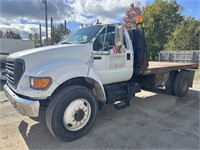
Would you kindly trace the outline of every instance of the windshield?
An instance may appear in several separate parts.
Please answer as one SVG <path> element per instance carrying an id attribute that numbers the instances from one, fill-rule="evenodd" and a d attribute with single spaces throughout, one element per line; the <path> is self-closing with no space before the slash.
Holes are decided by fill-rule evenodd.
<path id="1" fill-rule="evenodd" d="M 94 25 L 96 26 L 86 27 L 88 28 L 83 28 L 79 30 L 78 30 L 64 39 L 65 40 L 62 40 L 61 44 L 72 44 L 76 43 L 77 44 L 81 44 L 89 42 L 102 27 L 102 25 Z"/>

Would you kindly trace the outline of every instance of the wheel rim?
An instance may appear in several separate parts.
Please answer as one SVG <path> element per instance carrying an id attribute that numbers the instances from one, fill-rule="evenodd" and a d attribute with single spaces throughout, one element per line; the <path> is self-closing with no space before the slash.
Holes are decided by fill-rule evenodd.
<path id="1" fill-rule="evenodd" d="M 91 115 L 91 107 L 88 101 L 84 99 L 76 99 L 69 104 L 64 113 L 63 120 L 64 124 L 67 129 L 71 131 L 75 131 L 79 130 L 85 126 L 89 120 L 89 119 Z"/>

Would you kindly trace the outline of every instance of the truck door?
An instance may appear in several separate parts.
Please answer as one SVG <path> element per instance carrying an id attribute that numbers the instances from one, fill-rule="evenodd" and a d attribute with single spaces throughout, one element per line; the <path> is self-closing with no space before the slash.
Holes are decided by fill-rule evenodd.
<path id="1" fill-rule="evenodd" d="M 132 75 L 133 71 L 133 60 L 131 50 L 132 49 L 128 48 L 127 44 L 124 44 L 120 49 L 116 49 L 115 42 L 115 26 L 106 26 L 103 30 L 94 41 L 93 44 L 93 67 L 97 72 L 101 79 L 104 85 L 105 84 L 113 83 L 117 82 L 126 81 L 130 79 Z M 123 37 L 125 37 L 125 43 L 127 43 L 127 35 Z"/>

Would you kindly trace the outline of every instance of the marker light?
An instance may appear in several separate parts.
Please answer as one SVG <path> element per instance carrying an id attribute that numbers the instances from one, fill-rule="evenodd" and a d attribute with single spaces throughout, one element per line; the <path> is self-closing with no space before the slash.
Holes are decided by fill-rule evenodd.
<path id="1" fill-rule="evenodd" d="M 31 77 L 30 80 L 31 87 L 35 89 L 45 89 L 49 87 L 52 81 L 51 78 L 47 77 Z"/>
<path id="2" fill-rule="evenodd" d="M 140 16 L 137 16 L 136 23 L 142 23 L 143 22 L 143 18 L 140 14 Z"/>

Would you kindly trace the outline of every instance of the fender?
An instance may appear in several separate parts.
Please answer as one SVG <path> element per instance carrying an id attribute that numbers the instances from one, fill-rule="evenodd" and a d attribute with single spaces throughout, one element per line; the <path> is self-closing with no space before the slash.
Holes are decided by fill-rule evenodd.
<path id="1" fill-rule="evenodd" d="M 95 70 L 91 67 L 89 68 L 88 77 L 93 80 L 94 80 L 94 82 L 95 92 L 97 97 L 100 101 L 104 102 L 106 101 L 106 97 L 103 85 L 101 80 L 99 76 Z"/>
<path id="2" fill-rule="evenodd" d="M 69 59 L 63 59 L 55 60 L 50 62 L 40 63 L 37 65 L 30 68 L 27 68 L 26 72 L 21 79 L 23 79 L 19 82 L 19 86 L 16 91 L 20 94 L 25 95 L 32 98 L 41 99 L 45 99 L 52 95 L 52 94 L 59 86 L 60 85 L 68 80 L 73 79 L 71 78 L 83 77 L 85 78 L 87 82 L 94 84 L 96 94 L 99 100 L 104 101 L 106 100 L 105 92 L 100 78 L 96 72 L 91 66 L 89 70 L 89 65 L 86 64 L 79 60 L 71 58 L 67 58 Z M 52 79 L 52 83 L 50 87 L 48 89 L 44 90 L 35 90 L 31 89 L 29 84 L 26 83 L 30 83 L 30 77 L 51 77 Z"/>

